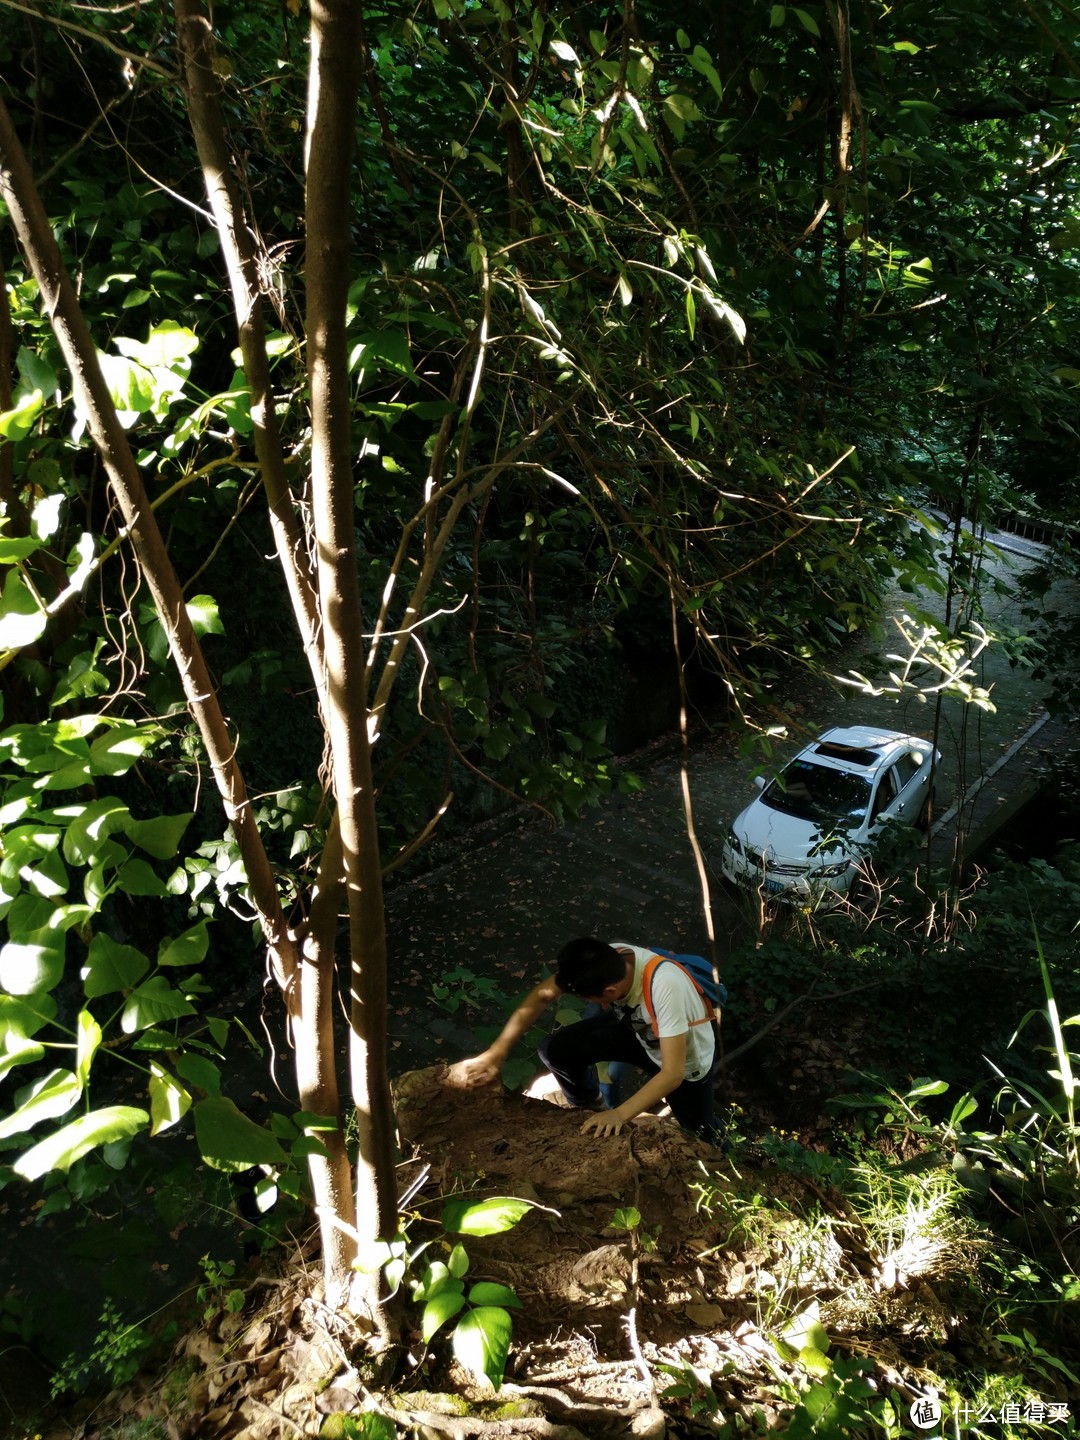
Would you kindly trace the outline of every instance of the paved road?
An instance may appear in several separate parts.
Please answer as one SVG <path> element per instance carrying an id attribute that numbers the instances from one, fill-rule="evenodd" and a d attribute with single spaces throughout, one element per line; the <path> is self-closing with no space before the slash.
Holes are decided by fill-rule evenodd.
<path id="1" fill-rule="evenodd" d="M 699 881 L 684 821 L 679 748 L 676 742 L 631 758 L 629 765 L 645 783 L 639 794 L 612 797 L 582 821 L 553 830 L 534 820 L 461 856 L 451 864 L 389 891 L 392 1074 L 476 1048 L 469 1022 L 495 1020 L 502 1008 L 491 1004 L 450 1014 L 435 1003 L 433 986 L 460 967 L 491 981 L 508 999 L 524 992 L 566 939 L 582 933 L 701 951 L 706 941 Z M 989 688 L 998 708 L 990 714 L 947 700 L 939 742 L 943 754 L 938 803 L 947 804 L 1027 730 L 1044 708 L 1044 692 L 993 648 L 980 660 L 978 683 Z M 753 794 L 751 762 L 739 755 L 737 733 L 718 717 L 702 717 L 691 746 L 688 768 L 696 829 L 712 873 L 717 931 L 723 945 L 738 935 L 742 919 L 716 880 L 721 839 L 731 818 Z M 844 687 L 799 679 L 786 706 L 794 727 L 835 723 L 871 723 L 929 736 L 933 726 L 933 708 L 912 695 L 872 697 Z M 1021 626 L 1017 600 L 1006 592 L 1010 579 L 1030 564 L 1039 547 L 1005 540 L 1011 551 L 987 562 L 991 575 L 1007 588 L 991 604 L 995 626 Z M 888 598 L 885 638 L 866 636 L 852 647 L 843 664 L 862 669 L 869 652 L 888 653 L 900 640 L 892 620 L 916 603 L 940 613 L 939 599 L 895 594 Z M 783 759 L 803 742 L 791 739 L 779 747 Z"/>

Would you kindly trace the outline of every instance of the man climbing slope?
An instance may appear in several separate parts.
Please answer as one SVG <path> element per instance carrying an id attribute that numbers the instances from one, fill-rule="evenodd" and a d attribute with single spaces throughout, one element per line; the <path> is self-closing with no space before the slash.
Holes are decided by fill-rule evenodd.
<path id="1" fill-rule="evenodd" d="M 481 1054 L 452 1067 L 451 1080 L 469 1088 L 496 1080 L 515 1045 L 546 1007 L 563 994 L 573 994 L 599 1007 L 597 1012 L 551 1033 L 538 1048 L 541 1060 L 554 1075 L 568 1104 L 597 1111 L 586 1118 L 581 1129 L 602 1135 L 619 1133 L 624 1124 L 665 1098 L 681 1127 L 711 1137 L 716 1127 L 713 1112 L 713 1073 L 717 1059 L 712 1006 L 685 968 L 647 948 L 585 937 L 572 940 L 559 952 L 555 973 L 537 984 L 512 1013 L 496 1040 Z M 595 1068 L 598 1061 L 620 1061 L 643 1069 L 649 1077 L 638 1091 L 609 1112 L 604 1110 Z"/>

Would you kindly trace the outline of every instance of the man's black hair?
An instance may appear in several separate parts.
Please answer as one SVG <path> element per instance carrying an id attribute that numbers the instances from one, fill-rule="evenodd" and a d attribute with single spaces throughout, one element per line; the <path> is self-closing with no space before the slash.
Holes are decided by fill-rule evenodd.
<path id="1" fill-rule="evenodd" d="M 560 990 L 582 997 L 598 998 L 608 986 L 622 981 L 626 972 L 625 957 L 610 945 L 591 937 L 581 937 L 567 943 L 558 953 L 555 980 Z"/>

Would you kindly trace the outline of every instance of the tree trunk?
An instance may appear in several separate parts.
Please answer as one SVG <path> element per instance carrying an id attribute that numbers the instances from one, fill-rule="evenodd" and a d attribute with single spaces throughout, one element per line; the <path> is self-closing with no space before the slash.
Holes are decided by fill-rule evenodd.
<path id="1" fill-rule="evenodd" d="M 214 69 L 212 32 L 196 0 L 174 0 L 193 133 L 229 273 L 245 375 L 252 392 L 253 435 L 277 550 L 325 719 L 327 711 L 326 682 L 315 583 L 307 562 L 308 548 L 287 481 L 283 450 L 276 420 L 256 257 L 235 176 L 220 105 L 220 82 Z M 339 1120 L 336 1132 L 319 1134 L 328 1155 L 310 1155 L 308 1166 L 321 1232 L 326 1300 L 333 1307 L 347 1302 L 356 1254 L 353 1192 L 345 1141 L 335 1060 L 335 955 L 338 913 L 343 903 L 341 834 L 334 822 L 323 855 L 300 951 L 299 985 L 292 999 L 292 1035 L 299 1100 L 302 1110 Z"/>
<path id="2" fill-rule="evenodd" d="M 326 676 L 327 716 L 349 917 L 350 977 L 350 1067 L 359 1138 L 356 1228 L 362 1242 L 391 1238 L 397 1229 L 397 1202 L 394 1187 L 394 1131 L 386 1069 L 386 939 L 369 727 L 369 711 L 355 531 L 350 400 L 345 327 L 349 277 L 351 160 L 362 43 L 360 8 L 356 0 L 314 0 L 312 10 L 306 177 L 306 328 L 312 428 L 312 496 Z M 377 1277 L 359 1273 L 353 1287 L 353 1303 L 383 1325 Z"/>

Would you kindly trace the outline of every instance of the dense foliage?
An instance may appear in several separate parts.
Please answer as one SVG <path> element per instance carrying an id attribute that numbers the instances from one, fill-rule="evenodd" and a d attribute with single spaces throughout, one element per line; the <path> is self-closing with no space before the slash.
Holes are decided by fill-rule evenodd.
<path id="1" fill-rule="evenodd" d="M 289 571 L 316 574 L 328 548 L 317 531 L 326 435 L 348 461 L 327 488 L 348 520 L 365 673 L 352 718 L 372 743 L 377 831 L 365 853 L 375 874 L 410 862 L 443 826 L 469 822 L 516 797 L 564 819 L 622 782 L 612 757 L 671 721 L 682 672 L 696 697 L 740 707 L 763 729 L 778 720 L 776 681 L 795 666 L 818 666 L 869 618 L 887 578 L 936 585 L 945 560 L 954 630 L 979 614 L 977 559 L 964 526 L 1015 509 L 1075 518 L 1076 346 L 1076 16 L 1059 0 L 981 6 L 865 0 L 680 5 L 432 0 L 419 6 L 329 6 L 359 26 L 359 102 L 347 111 L 356 159 L 334 205 L 348 226 L 335 403 L 323 404 L 314 210 L 308 18 L 293 0 L 274 12 L 235 1 L 213 7 L 212 102 L 235 208 L 232 225 L 206 199 L 214 182 L 199 83 L 163 6 L 85 9 L 45 0 L 34 7 L 0 4 L 5 185 L 21 145 L 182 595 L 266 859 L 266 882 L 292 942 L 306 939 L 334 884 L 341 784 L 318 648 L 340 618 L 326 581 L 306 631 Z M 345 1136 L 335 1100 L 255 1123 L 229 1097 L 229 1048 L 238 1035 L 215 1001 L 249 961 L 248 921 L 258 917 L 275 971 L 266 900 L 236 829 L 224 830 L 192 698 L 150 565 L 132 558 L 94 411 L 56 332 L 56 309 L 6 188 L 15 238 L 0 239 L 6 303 L 0 309 L 0 662 L 3 666 L 0 1079 L 9 1088 L 0 1140 L 24 1180 L 53 1175 L 53 1208 L 105 1181 L 96 1154 L 121 1164 L 134 1135 L 172 1129 L 191 1111 L 202 1152 L 227 1172 L 263 1163 L 301 1197 L 304 1166 Z M 139 1083 L 88 1099 L 107 1058 L 133 1060 Z M 911 520 L 932 505 L 949 518 L 941 543 Z"/>

